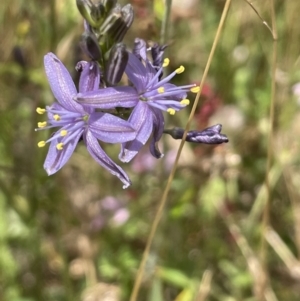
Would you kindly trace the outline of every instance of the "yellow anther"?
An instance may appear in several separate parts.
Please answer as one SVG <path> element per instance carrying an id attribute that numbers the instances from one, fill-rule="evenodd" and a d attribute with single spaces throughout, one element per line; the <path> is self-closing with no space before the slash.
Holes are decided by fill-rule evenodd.
<path id="1" fill-rule="evenodd" d="M 164 87 L 161 87 L 157 89 L 157 92 L 161 94 L 165 92 L 165 91 Z"/>
<path id="2" fill-rule="evenodd" d="M 63 143 L 58 143 L 56 146 L 57 150 L 62 150 L 63 148 Z"/>
<path id="3" fill-rule="evenodd" d="M 198 86 L 192 88 L 189 90 L 193 93 L 198 93 L 200 91 L 200 87 Z"/>
<path id="4" fill-rule="evenodd" d="M 66 130 L 61 130 L 60 135 L 63 137 L 67 135 L 68 131 Z"/>
<path id="5" fill-rule="evenodd" d="M 180 102 L 180 104 L 185 105 L 189 105 L 190 104 L 190 100 L 188 99 L 182 99 Z"/>
<path id="6" fill-rule="evenodd" d="M 54 120 L 56 121 L 60 121 L 61 117 L 57 114 L 56 114 L 54 115 L 53 116 Z"/>
<path id="7" fill-rule="evenodd" d="M 170 115 L 174 115 L 175 114 L 175 110 L 171 108 L 167 109 L 167 111 Z"/>
<path id="8" fill-rule="evenodd" d="M 41 142 L 37 142 L 39 143 L 37 144 L 39 148 L 41 148 L 45 146 L 46 144 L 46 142 L 44 141 L 39 141 Z"/>
<path id="9" fill-rule="evenodd" d="M 184 66 L 181 65 L 181 66 L 174 71 L 178 74 L 179 74 L 184 72 L 185 70 Z"/>
<path id="10" fill-rule="evenodd" d="M 161 66 L 166 67 L 168 66 L 170 62 L 169 58 L 165 58 L 163 62 L 163 65 Z"/>
<path id="11" fill-rule="evenodd" d="M 46 126 L 47 126 L 47 122 L 46 121 L 44 122 L 38 122 L 38 128 L 42 128 Z"/>
<path id="12" fill-rule="evenodd" d="M 39 107 L 37 109 L 36 107 L 36 112 L 39 114 L 43 114 L 47 111 L 46 110 Z"/>

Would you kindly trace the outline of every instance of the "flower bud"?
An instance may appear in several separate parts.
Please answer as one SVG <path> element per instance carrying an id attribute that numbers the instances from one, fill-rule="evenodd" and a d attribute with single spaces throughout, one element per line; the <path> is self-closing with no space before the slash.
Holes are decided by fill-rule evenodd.
<path id="1" fill-rule="evenodd" d="M 95 9 L 93 3 L 89 0 L 76 0 L 77 7 L 79 11 L 83 17 L 92 27 L 96 27 L 97 25 L 97 23 L 92 16 L 92 10 L 94 10 Z"/>
<path id="2" fill-rule="evenodd" d="M 107 14 L 114 8 L 117 3 L 117 0 L 102 0 L 102 4 L 105 10 L 106 14 Z"/>
<path id="3" fill-rule="evenodd" d="M 103 21 L 104 21 L 105 17 L 105 10 L 104 6 L 100 3 L 97 4 L 92 6 L 91 12 L 91 16 L 95 22 L 96 24 L 95 28 L 96 27 L 100 26 Z"/>
<path id="4" fill-rule="evenodd" d="M 110 14 L 101 25 L 99 32 L 100 39 L 99 40 L 100 45 L 104 46 L 109 49 L 116 43 L 121 42 L 128 30 L 133 20 L 133 10 L 130 4 L 121 8 L 121 5 L 116 5 L 112 10 Z"/>
<path id="5" fill-rule="evenodd" d="M 218 124 L 213 126 L 212 126 L 205 129 L 201 131 L 189 131 L 187 132 L 186 141 L 189 142 L 199 143 L 210 144 L 219 144 L 226 143 L 229 141 L 226 135 L 221 134 L 222 125 Z M 176 128 L 164 130 L 164 133 L 170 134 L 174 139 L 183 139 L 184 129 L 175 127 Z"/>
<path id="6" fill-rule="evenodd" d="M 132 24 L 134 19 L 134 13 L 133 8 L 131 4 L 126 4 L 122 9 L 122 15 L 123 21 L 126 27 L 126 30 L 123 29 L 122 34 L 124 35 L 121 35 L 119 41 L 123 40 L 124 37 L 128 30 Z"/>
<path id="7" fill-rule="evenodd" d="M 128 60 L 128 53 L 124 44 L 120 43 L 118 43 L 111 49 L 108 61 L 107 61 L 105 70 L 104 74 L 106 82 L 111 85 L 116 85 L 121 79 L 127 64 Z"/>
<path id="8" fill-rule="evenodd" d="M 96 38 L 94 34 L 86 31 L 83 35 L 82 35 L 80 44 L 83 50 L 92 60 L 96 60 L 100 59 L 101 55 L 101 51 Z"/>

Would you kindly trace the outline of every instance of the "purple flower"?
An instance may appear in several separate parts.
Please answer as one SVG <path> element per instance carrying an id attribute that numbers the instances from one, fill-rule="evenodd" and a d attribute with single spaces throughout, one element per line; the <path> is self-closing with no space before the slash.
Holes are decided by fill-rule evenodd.
<path id="1" fill-rule="evenodd" d="M 160 79 L 164 67 L 169 64 L 169 60 L 165 59 L 162 66 L 154 66 L 147 57 L 146 43 L 142 40 L 136 38 L 134 52 L 129 54 L 129 59 L 125 71 L 133 87 L 117 87 L 97 90 L 90 92 L 78 94 L 77 99 L 79 102 L 93 108 L 109 109 L 117 107 L 134 107 L 134 108 L 128 120 L 133 126 L 137 132 L 137 136 L 134 140 L 123 143 L 121 152 L 119 156 L 120 160 L 124 162 L 128 162 L 137 154 L 140 149 L 148 140 L 152 132 L 153 136 L 150 146 L 150 151 L 153 156 L 157 158 L 163 157 L 156 145 L 162 135 L 164 128 L 164 118 L 161 111 L 166 111 L 172 115 L 190 103 L 186 98 L 188 90 L 195 93 L 199 90 L 195 85 L 177 86 L 169 83 L 174 76 L 183 72 L 185 67 L 181 66 L 165 78 Z"/>
<path id="2" fill-rule="evenodd" d="M 47 113 L 47 121 L 38 123 L 38 129 L 60 128 L 46 141 L 40 141 L 37 146 L 42 147 L 50 142 L 49 150 L 44 165 L 46 172 L 50 175 L 55 173 L 64 166 L 74 151 L 76 146 L 81 138 L 82 138 L 89 152 L 94 159 L 111 173 L 119 178 L 124 184 L 124 189 L 130 185 L 130 181 L 126 173 L 110 159 L 100 146 L 97 139 L 109 143 L 122 143 L 134 139 L 136 134 L 132 126 L 126 121 L 107 113 L 97 112 L 93 108 L 89 108 L 74 101 L 73 98 L 77 95 L 77 91 L 73 81 L 68 71 L 57 57 L 52 53 L 48 53 L 44 59 L 45 71 L 52 91 L 57 101 L 53 104 L 45 109 L 37 108 L 39 114 Z M 99 68 L 96 62 L 80 62 L 76 68 L 81 70 L 79 89 L 81 93 L 98 89 L 100 80 L 100 73 Z"/>

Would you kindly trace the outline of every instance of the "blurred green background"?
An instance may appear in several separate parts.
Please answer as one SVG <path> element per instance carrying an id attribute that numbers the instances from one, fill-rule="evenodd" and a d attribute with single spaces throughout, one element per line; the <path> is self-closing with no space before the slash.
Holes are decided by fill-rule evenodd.
<path id="1" fill-rule="evenodd" d="M 169 301 L 300 300 L 300 172 L 299 167 L 300 107 L 300 1 L 275 1 L 276 22 L 278 29 L 278 56 L 275 79 L 276 87 L 273 149 L 269 184 L 271 201 L 267 211 L 270 217 L 269 228 L 263 227 L 262 216 L 268 196 L 265 183 L 272 75 L 272 35 L 253 10 L 244 0 L 234 0 L 231 6 L 193 122 L 193 129 L 202 129 L 212 124 L 221 123 L 230 141 L 227 145 L 213 146 L 185 144 L 166 208 L 151 250 L 138 300 L 155 301 Z M 150 157 L 147 146 L 132 163 L 123 166 L 132 179 L 133 185 L 126 190 L 122 190 L 122 184 L 92 160 L 83 145 L 79 145 L 67 165 L 55 175 L 48 177 L 42 167 L 48 149 L 37 149 L 37 142 L 51 134 L 34 131 L 39 118 L 35 111 L 36 107 L 48 105 L 54 100 L 43 69 L 43 55 L 52 50 L 64 63 L 75 77 L 75 63 L 83 57 L 78 44 L 83 28 L 82 19 L 77 10 L 75 0 L 54 1 L 12 0 L 0 3 L 0 295 L 0 301 L 54 301 L 58 300 L 109 301 L 128 300 L 151 225 L 177 151 L 179 143 L 164 136 L 161 142 L 165 156 L 158 161 Z M 171 59 L 170 71 L 183 63 L 187 72 L 175 78 L 175 83 L 199 83 L 211 48 L 225 1 L 197 0 L 173 1 L 168 40 L 167 56 Z M 136 36 L 153 42 L 159 40 L 164 6 L 162 1 L 131 0 L 135 13 L 135 22 L 124 40 L 130 48 Z M 254 6 L 265 21 L 271 26 L 271 1 L 253 1 Z M 168 125 L 184 127 L 190 110 L 186 110 L 168 118 Z M 104 146 L 117 162 L 118 146 Z"/>

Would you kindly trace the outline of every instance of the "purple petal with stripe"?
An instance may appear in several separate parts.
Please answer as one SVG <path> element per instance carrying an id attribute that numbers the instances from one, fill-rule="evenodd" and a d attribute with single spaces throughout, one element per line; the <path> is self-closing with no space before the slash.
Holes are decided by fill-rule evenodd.
<path id="1" fill-rule="evenodd" d="M 84 112 L 82 106 L 77 103 L 73 100 L 73 96 L 77 95 L 77 91 L 73 81 L 68 71 L 58 58 L 52 53 L 48 53 L 44 58 L 44 64 L 47 77 L 52 91 L 55 97 L 60 104 L 66 109 L 70 111 L 77 112 Z"/>
<path id="2" fill-rule="evenodd" d="M 98 90 L 85 93 L 79 93 L 75 99 L 81 104 L 90 107 L 104 109 L 111 109 L 117 107 L 130 108 L 135 106 L 139 100 L 139 96 L 134 88 L 126 86 L 121 87 L 98 89 Z"/>
<path id="3" fill-rule="evenodd" d="M 97 62 L 90 61 L 92 62 L 88 62 L 85 64 L 81 64 L 82 68 L 83 68 L 80 75 L 79 86 L 79 92 L 82 93 L 99 89 L 100 79 L 100 70 Z"/>
<path id="4" fill-rule="evenodd" d="M 121 151 L 119 155 L 119 159 L 123 162 L 128 162 L 132 160 L 141 148 L 147 141 L 152 132 L 153 126 L 153 117 L 151 111 L 146 103 L 140 101 L 134 109 L 131 114 L 128 120 L 136 130 L 137 134 L 136 138 L 132 141 L 127 142 L 122 144 Z"/>
<path id="5" fill-rule="evenodd" d="M 57 150 L 56 146 L 60 141 L 61 143 L 62 138 L 53 140 L 50 144 L 47 156 L 45 160 L 44 167 L 44 168 L 49 176 L 55 173 L 63 167 L 69 159 L 73 153 L 75 149 L 82 134 L 82 130 L 81 132 L 78 132 L 77 136 L 73 138 L 70 142 L 65 145 L 64 145 L 62 150 Z"/>
<path id="6" fill-rule="evenodd" d="M 149 80 L 148 75 L 147 69 L 146 68 L 136 56 L 130 53 L 129 52 L 129 57 L 127 65 L 125 71 L 129 79 L 133 84 L 139 93 L 144 92 L 145 89 Z"/>
<path id="7" fill-rule="evenodd" d="M 84 141 L 89 152 L 92 157 L 102 166 L 106 169 L 112 174 L 118 177 L 124 184 L 123 188 L 127 188 L 131 183 L 131 182 L 128 176 L 120 166 L 119 166 L 111 160 L 100 146 L 97 140 L 90 131 L 86 131 L 88 132 L 84 135 Z"/>
<path id="8" fill-rule="evenodd" d="M 96 138 L 104 142 L 111 143 L 123 143 L 127 141 L 133 140 L 136 136 L 136 132 L 131 124 L 127 121 L 110 114 L 97 112 L 98 113 L 92 113 L 89 119 L 89 129 Z"/>

